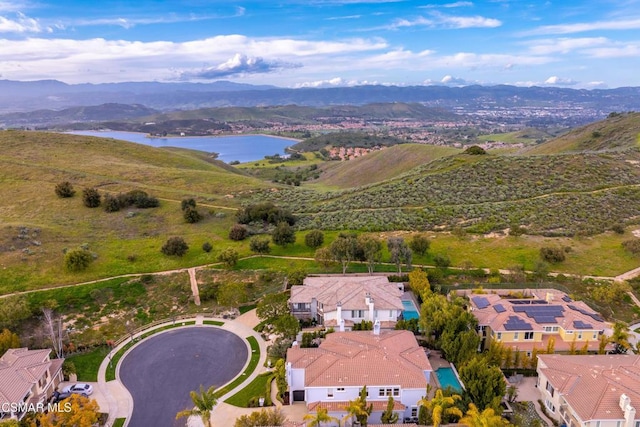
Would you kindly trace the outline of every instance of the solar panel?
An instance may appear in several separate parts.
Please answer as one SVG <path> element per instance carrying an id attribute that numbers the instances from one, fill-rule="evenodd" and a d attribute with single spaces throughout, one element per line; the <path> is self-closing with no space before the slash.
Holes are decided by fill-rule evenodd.
<path id="1" fill-rule="evenodd" d="M 590 324 L 577 320 L 578 321 L 574 321 L 573 324 L 575 329 L 593 329 L 593 326 Z"/>
<path id="2" fill-rule="evenodd" d="M 574 301 L 568 296 L 566 295 L 562 297 L 562 300 L 568 303 Z"/>
<path id="3" fill-rule="evenodd" d="M 552 316 L 535 316 L 534 319 L 536 322 L 537 323 L 557 323 L 556 317 Z"/>
<path id="4" fill-rule="evenodd" d="M 599 314 L 585 310 L 574 305 L 568 304 L 567 307 L 582 314 L 586 315 L 599 322 L 604 322 L 604 320 Z"/>
<path id="5" fill-rule="evenodd" d="M 505 312 L 506 310 L 502 304 L 497 304 L 493 306 L 494 310 L 499 313 Z"/>
<path id="6" fill-rule="evenodd" d="M 531 304 L 535 304 L 540 305 L 547 304 L 549 303 L 545 300 L 533 300 L 532 299 Z"/>
<path id="7" fill-rule="evenodd" d="M 504 325 L 505 330 L 511 331 L 520 330 L 533 330 L 531 325 L 525 321 L 515 316 L 510 316 L 508 320 Z"/>
<path id="8" fill-rule="evenodd" d="M 489 306 L 490 304 L 486 297 L 479 297 L 475 296 L 477 297 L 471 297 L 471 299 L 476 305 L 479 309 L 483 309 Z"/>

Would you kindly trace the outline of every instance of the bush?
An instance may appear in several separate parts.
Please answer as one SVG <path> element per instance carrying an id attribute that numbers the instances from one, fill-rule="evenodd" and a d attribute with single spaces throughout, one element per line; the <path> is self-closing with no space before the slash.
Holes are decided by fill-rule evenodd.
<path id="1" fill-rule="evenodd" d="M 290 286 L 297 286 L 302 285 L 304 280 L 307 276 L 308 273 L 304 270 L 300 269 L 295 269 L 297 270 L 290 271 L 287 276 L 288 284 Z"/>
<path id="2" fill-rule="evenodd" d="M 230 228 L 228 236 L 230 240 L 239 241 L 244 240 L 247 236 L 247 231 L 246 227 L 240 224 L 235 224 Z"/>
<path id="3" fill-rule="evenodd" d="M 77 249 L 69 251 L 65 254 L 64 262 L 65 268 L 69 271 L 82 271 L 86 270 L 93 261 L 93 255 L 88 250 L 82 249 Z"/>
<path id="4" fill-rule="evenodd" d="M 202 250 L 207 253 L 211 252 L 211 251 L 213 248 L 211 244 L 212 243 L 206 242 L 202 244 Z"/>
<path id="5" fill-rule="evenodd" d="M 540 257 L 543 261 L 551 263 L 559 263 L 565 261 L 566 257 L 564 249 L 560 248 L 546 247 L 542 247 L 540 250 Z"/>
<path id="6" fill-rule="evenodd" d="M 161 250 L 162 253 L 168 256 L 176 256 L 180 257 L 184 255 L 188 251 L 189 247 L 185 241 L 182 237 L 170 237 L 162 247 Z"/>
<path id="7" fill-rule="evenodd" d="M 183 199 L 181 202 L 181 210 L 184 211 L 185 211 L 190 208 L 195 209 L 196 207 L 196 201 L 192 198 L 188 198 L 190 199 Z"/>
<path id="8" fill-rule="evenodd" d="M 270 252 L 270 240 L 266 237 L 254 236 L 250 241 L 249 247 L 252 252 L 259 254 L 266 254 Z"/>
<path id="9" fill-rule="evenodd" d="M 413 252 L 423 256 L 426 254 L 430 247 L 430 242 L 426 236 L 419 234 L 413 237 L 410 242 L 409 245 Z"/>
<path id="10" fill-rule="evenodd" d="M 622 243 L 623 248 L 628 251 L 635 255 L 640 254 L 640 239 L 630 239 L 632 240 L 627 240 L 623 242 Z"/>
<path id="11" fill-rule="evenodd" d="M 292 226 L 288 223 L 283 221 L 278 223 L 272 234 L 272 239 L 274 244 L 285 247 L 289 244 L 293 244 L 296 240 L 295 231 Z"/>
<path id="12" fill-rule="evenodd" d="M 625 231 L 624 226 L 623 224 L 617 223 L 612 226 L 611 229 L 613 231 L 617 234 L 624 234 Z"/>
<path id="13" fill-rule="evenodd" d="M 69 198 L 74 196 L 75 195 L 75 191 L 73 188 L 72 184 L 68 181 L 64 181 L 56 185 L 55 190 L 56 195 L 61 198 Z"/>
<path id="14" fill-rule="evenodd" d="M 239 256 L 238 252 L 232 248 L 227 248 L 222 252 L 218 255 L 217 259 L 224 264 L 226 268 L 231 268 L 236 265 L 238 260 Z"/>
<path id="15" fill-rule="evenodd" d="M 318 230 L 309 231 L 305 237 L 305 242 L 306 246 L 312 249 L 316 249 L 320 247 L 324 242 L 324 235 L 322 231 Z"/>
<path id="16" fill-rule="evenodd" d="M 86 207 L 93 208 L 99 207 L 101 203 L 101 197 L 98 191 L 94 188 L 84 188 L 82 194 L 83 202 Z"/>
<path id="17" fill-rule="evenodd" d="M 186 222 L 191 224 L 199 222 L 202 218 L 201 214 L 199 213 L 197 209 L 189 207 L 183 211 L 183 216 Z"/>
<path id="18" fill-rule="evenodd" d="M 118 197 L 113 196 L 109 194 L 106 194 L 103 199 L 104 203 L 103 205 L 106 212 L 116 212 L 120 210 L 122 206 Z"/>
<path id="19" fill-rule="evenodd" d="M 436 254 L 433 259 L 435 266 L 442 269 L 446 269 L 447 268 L 451 265 L 451 261 L 448 255 Z"/>
<path id="20" fill-rule="evenodd" d="M 479 146 L 475 145 L 468 147 L 464 152 L 465 154 L 474 155 L 484 155 L 486 154 L 486 150 L 485 150 Z"/>

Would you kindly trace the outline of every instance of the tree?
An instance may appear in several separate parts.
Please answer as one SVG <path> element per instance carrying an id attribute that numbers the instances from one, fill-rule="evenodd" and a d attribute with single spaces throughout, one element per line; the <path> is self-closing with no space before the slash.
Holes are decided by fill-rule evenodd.
<path id="1" fill-rule="evenodd" d="M 445 416 L 451 416 L 462 417 L 462 412 L 455 406 L 457 401 L 461 400 L 461 396 L 454 394 L 450 396 L 445 396 L 442 389 L 438 389 L 432 399 L 428 400 L 424 398 L 419 401 L 417 405 L 426 407 L 431 416 L 431 420 L 434 426 L 437 427 L 441 425 Z"/>
<path id="2" fill-rule="evenodd" d="M 224 264 L 225 267 L 229 269 L 233 268 L 237 263 L 239 258 L 239 254 L 235 249 L 231 248 L 227 248 L 218 255 L 217 259 Z"/>
<path id="3" fill-rule="evenodd" d="M 289 313 L 288 299 L 289 297 L 287 293 L 279 293 L 277 294 L 266 294 L 258 303 L 256 309 L 256 314 L 261 321 L 271 322 L 275 319 L 281 316 Z"/>
<path id="4" fill-rule="evenodd" d="M 279 207 L 270 202 L 267 202 L 251 205 L 237 211 L 236 215 L 238 222 L 242 224 L 248 224 L 252 222 L 262 222 L 263 228 L 266 228 L 268 224 L 277 224 L 280 222 L 286 222 L 290 225 L 294 225 L 296 220 L 294 216 L 287 210 Z"/>
<path id="5" fill-rule="evenodd" d="M 307 414 L 303 417 L 303 420 L 308 421 L 307 427 L 320 427 L 323 423 L 334 422 L 338 422 L 338 419 L 328 414 L 328 410 L 325 408 L 318 408 L 315 414 L 311 413 Z"/>
<path id="6" fill-rule="evenodd" d="M 305 238 L 305 242 L 306 246 L 312 249 L 316 249 L 322 246 L 324 242 L 324 235 L 322 231 L 318 230 L 311 230 L 306 234 Z"/>
<path id="7" fill-rule="evenodd" d="M 210 251 L 214 248 L 213 247 L 210 242 L 204 242 L 202 246 L 202 250 L 207 253 L 212 252 Z"/>
<path id="8" fill-rule="evenodd" d="M 82 194 L 83 203 L 86 207 L 93 208 L 99 207 L 101 203 L 101 196 L 97 189 L 93 188 L 84 188 Z"/>
<path id="9" fill-rule="evenodd" d="M 398 269 L 398 273 L 401 274 L 401 266 L 403 263 L 406 264 L 407 268 L 411 268 L 412 256 L 412 251 L 402 237 L 390 237 L 387 241 L 387 246 L 389 251 L 391 255 L 391 261 L 396 264 L 396 268 Z"/>
<path id="10" fill-rule="evenodd" d="M 247 231 L 246 227 L 240 224 L 234 224 L 230 229 L 228 237 L 232 240 L 236 241 L 240 241 L 245 239 L 247 236 Z"/>
<path id="11" fill-rule="evenodd" d="M 270 241 L 268 237 L 255 236 L 250 239 L 249 246 L 251 251 L 261 255 L 270 253 Z"/>
<path id="12" fill-rule="evenodd" d="M 394 424 L 398 422 L 399 417 L 398 413 L 394 412 L 394 401 L 393 397 L 389 396 L 386 410 L 381 414 L 381 420 L 382 424 Z"/>
<path id="13" fill-rule="evenodd" d="M 368 405 L 366 397 L 367 397 L 367 387 L 364 385 L 360 392 L 359 397 L 352 401 L 350 400 L 346 409 L 348 415 L 354 418 L 359 422 L 361 426 L 366 427 L 368 419 L 373 409 L 373 405 Z"/>
<path id="14" fill-rule="evenodd" d="M 69 198 L 74 196 L 75 195 L 75 191 L 73 188 L 72 184 L 68 181 L 64 181 L 56 185 L 55 190 L 56 195 L 61 198 Z"/>
<path id="15" fill-rule="evenodd" d="M 618 321 L 614 323 L 613 331 L 611 337 L 609 338 L 609 342 L 614 344 L 614 348 L 613 352 L 616 354 L 625 354 L 631 347 L 629 340 L 630 335 L 628 329 L 627 325 L 623 322 Z"/>
<path id="16" fill-rule="evenodd" d="M 427 274 L 424 270 L 420 269 L 415 269 L 409 273 L 409 284 L 411 289 L 416 295 L 420 295 L 422 299 L 424 299 L 431 294 L 431 290 L 430 285 Z"/>
<path id="17" fill-rule="evenodd" d="M 433 259 L 435 266 L 441 269 L 446 269 L 451 266 L 451 261 L 448 255 L 442 254 L 436 254 Z"/>
<path id="18" fill-rule="evenodd" d="M 284 337 L 294 339 L 297 334 L 300 330 L 300 323 L 297 318 L 290 314 L 285 314 L 280 316 L 273 321 L 273 327 L 275 332 L 280 334 Z"/>
<path id="19" fill-rule="evenodd" d="M 197 208 L 196 207 L 196 203 L 195 199 L 191 198 L 187 199 L 183 199 L 181 202 L 181 210 L 184 211 L 185 211 L 190 208 L 193 209 Z"/>
<path id="20" fill-rule="evenodd" d="M 184 410 L 176 414 L 176 419 L 193 416 L 199 416 L 201 419 L 205 427 L 211 427 L 211 412 L 217 403 L 217 398 L 215 394 L 215 387 L 212 385 L 209 389 L 205 390 L 201 384 L 200 389 L 200 393 L 193 391 L 190 392 L 190 396 L 195 407 L 196 408 Z"/>
<path id="21" fill-rule="evenodd" d="M 288 286 L 298 286 L 303 285 L 304 280 L 307 276 L 308 274 L 306 270 L 302 269 L 295 269 L 290 271 L 287 275 Z"/>
<path id="22" fill-rule="evenodd" d="M 17 295 L 13 296 L 9 296 L 3 299 L 0 305 L 0 328 L 15 329 L 22 321 L 31 317 L 32 313 L 28 303 L 25 297 L 21 295 Z"/>
<path id="23" fill-rule="evenodd" d="M 0 334 L 0 355 L 3 355 L 8 349 L 15 348 L 20 348 L 20 339 L 18 335 L 5 328 Z"/>
<path id="24" fill-rule="evenodd" d="M 473 145 L 469 147 L 464 151 L 465 154 L 474 155 L 483 155 L 487 154 L 485 149 L 477 145 Z"/>
<path id="25" fill-rule="evenodd" d="M 481 413 L 475 404 L 470 403 L 469 408 L 464 417 L 460 419 L 459 423 L 469 427 L 491 427 L 510 426 L 510 423 L 505 419 L 498 415 L 492 407 L 485 408 Z"/>
<path id="26" fill-rule="evenodd" d="M 368 273 L 371 274 L 374 272 L 375 264 L 380 262 L 382 257 L 382 244 L 380 240 L 368 235 L 361 235 L 357 237 L 358 244 L 362 251 L 365 261 L 366 261 Z"/>
<path id="27" fill-rule="evenodd" d="M 251 427 L 274 426 L 282 426 L 287 419 L 280 408 L 267 409 L 265 408 L 259 411 L 255 411 L 248 415 L 242 415 L 235 421 L 234 427 Z"/>
<path id="28" fill-rule="evenodd" d="M 87 269 L 94 259 L 92 253 L 87 250 L 83 249 L 74 249 L 67 252 L 64 257 L 64 265 L 66 270 L 73 272 L 83 271 Z"/>
<path id="29" fill-rule="evenodd" d="M 415 234 L 412 238 L 409 244 L 410 247 L 413 252 L 421 256 L 424 256 L 430 248 L 430 243 L 429 239 L 425 236 L 421 234 Z"/>
<path id="30" fill-rule="evenodd" d="M 187 209 L 183 211 L 183 217 L 186 223 L 193 224 L 198 222 L 202 220 L 202 216 L 197 209 L 189 207 Z"/>
<path id="31" fill-rule="evenodd" d="M 353 234 L 340 233 L 338 237 L 332 242 L 328 249 L 332 259 L 342 265 L 342 273 L 345 274 L 350 262 L 356 260 L 358 255 L 361 250 L 358 243 L 357 236 Z M 322 248 L 316 251 L 317 252 L 323 249 Z"/>
<path id="32" fill-rule="evenodd" d="M 57 306 L 57 302 L 54 299 L 46 302 L 46 306 L 42 307 L 41 309 L 43 316 L 43 321 L 45 326 L 47 337 L 48 337 L 54 352 L 57 358 L 63 358 L 62 329 L 62 322 L 61 318 L 55 318 L 53 309 Z"/>
<path id="33" fill-rule="evenodd" d="M 165 243 L 162 247 L 161 250 L 162 253 L 168 256 L 175 256 L 182 257 L 187 252 L 189 248 L 185 240 L 181 237 L 170 237 Z"/>
<path id="34" fill-rule="evenodd" d="M 42 413 L 37 416 L 37 424 L 33 422 L 32 426 L 49 427 L 92 427 L 98 422 L 99 416 L 99 407 L 96 400 L 90 399 L 79 394 L 72 394 L 70 397 L 60 402 L 60 407 L 64 409 L 59 411 L 51 411 L 47 413 Z"/>
<path id="35" fill-rule="evenodd" d="M 216 297 L 218 304 L 225 307 L 238 307 L 243 303 L 247 302 L 248 297 L 245 285 L 241 283 L 228 282 L 221 285 L 218 289 Z"/>
<path id="36" fill-rule="evenodd" d="M 506 386 L 503 375 L 499 367 L 495 366 L 489 366 L 484 357 L 477 355 L 460 368 L 460 377 L 466 388 L 468 394 L 472 401 L 480 408 L 497 407 L 500 401 L 506 392 Z"/>
<path id="37" fill-rule="evenodd" d="M 314 254 L 314 258 L 316 262 L 326 268 L 332 265 L 335 261 L 330 247 L 323 247 L 316 250 Z"/>
<path id="38" fill-rule="evenodd" d="M 295 243 L 296 239 L 295 231 L 291 225 L 284 221 L 278 223 L 276 227 L 272 233 L 272 239 L 274 244 L 285 247 L 289 244 Z"/>

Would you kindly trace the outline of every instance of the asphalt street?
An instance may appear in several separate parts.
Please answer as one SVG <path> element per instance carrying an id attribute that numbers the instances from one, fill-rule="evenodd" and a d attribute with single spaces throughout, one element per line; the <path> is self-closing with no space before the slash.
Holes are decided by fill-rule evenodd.
<path id="1" fill-rule="evenodd" d="M 194 407 L 188 392 L 199 389 L 200 385 L 206 387 L 219 386 L 233 379 L 243 368 L 248 356 L 246 344 L 241 338 L 229 332 L 216 328 L 195 327 L 166 332 L 149 338 L 132 350 L 121 363 L 119 374 L 121 380 L 133 397 L 134 403 L 133 413 L 129 423 L 130 427 L 168 427 L 185 426 L 186 418 L 175 420 L 176 412 Z"/>

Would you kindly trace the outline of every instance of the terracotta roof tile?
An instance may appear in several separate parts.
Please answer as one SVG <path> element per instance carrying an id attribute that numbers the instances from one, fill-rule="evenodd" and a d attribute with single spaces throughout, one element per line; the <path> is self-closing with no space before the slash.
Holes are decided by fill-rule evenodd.
<path id="1" fill-rule="evenodd" d="M 18 402 L 22 400 L 27 393 L 31 390 L 33 386 L 52 366 L 52 361 L 49 360 L 49 355 L 52 351 L 48 349 L 38 350 L 30 350 L 26 348 L 19 348 L 17 349 L 9 349 L 0 359 L 0 399 L 5 402 Z M 54 364 L 58 369 L 61 364 Z"/>

